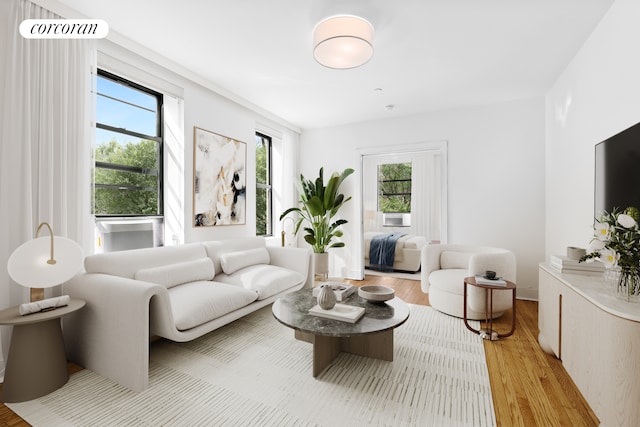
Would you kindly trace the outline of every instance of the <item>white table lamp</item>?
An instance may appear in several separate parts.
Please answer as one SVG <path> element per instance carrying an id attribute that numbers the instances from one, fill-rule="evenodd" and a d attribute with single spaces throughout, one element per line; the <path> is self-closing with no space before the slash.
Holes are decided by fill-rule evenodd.
<path id="1" fill-rule="evenodd" d="M 36 301 L 44 298 L 44 288 L 54 287 L 63 283 L 72 278 L 81 269 L 84 256 L 82 248 L 74 241 L 70 239 L 54 235 L 52 228 L 48 223 L 44 222 L 37 227 L 36 238 L 25 242 L 12 253 L 8 261 L 8 272 L 11 278 L 20 285 L 31 288 L 30 301 Z M 39 237 L 39 232 L 44 225 L 49 229 L 50 237 Z"/>

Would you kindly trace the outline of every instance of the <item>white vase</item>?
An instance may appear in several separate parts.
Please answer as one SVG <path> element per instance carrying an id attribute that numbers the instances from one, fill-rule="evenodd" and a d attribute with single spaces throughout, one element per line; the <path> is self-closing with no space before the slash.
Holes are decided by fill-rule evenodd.
<path id="1" fill-rule="evenodd" d="M 314 282 L 320 282 L 328 280 L 329 264 L 329 253 L 314 253 L 313 256 L 314 278 Z"/>
<path id="2" fill-rule="evenodd" d="M 330 310 L 336 305 L 337 299 L 331 285 L 327 284 L 326 285 L 322 285 L 317 297 L 317 302 L 320 307 L 325 310 Z"/>

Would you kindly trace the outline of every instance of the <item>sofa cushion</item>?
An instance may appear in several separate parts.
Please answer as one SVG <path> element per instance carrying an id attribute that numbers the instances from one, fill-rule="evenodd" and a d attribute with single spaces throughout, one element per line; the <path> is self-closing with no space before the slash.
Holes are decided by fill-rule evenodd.
<path id="1" fill-rule="evenodd" d="M 440 269 L 468 269 L 469 261 L 470 257 L 474 254 L 472 252 L 452 251 L 443 251 L 440 256 Z"/>
<path id="2" fill-rule="evenodd" d="M 211 281 L 196 281 L 198 282 L 186 283 L 169 289 L 169 295 L 171 302 L 171 308 L 177 330 L 186 330 L 215 319 L 249 304 L 256 300 L 258 296 L 256 292 L 232 285 Z"/>
<path id="3" fill-rule="evenodd" d="M 264 237 L 260 236 L 253 236 L 251 237 L 247 237 L 224 240 L 210 241 L 202 242 L 207 254 L 213 261 L 216 274 L 220 274 L 222 270 L 220 262 L 220 257 L 225 254 L 238 251 L 242 251 L 259 248 L 266 248 L 266 241 Z"/>
<path id="4" fill-rule="evenodd" d="M 463 292 L 464 278 L 468 276 L 468 271 L 465 269 L 445 269 L 443 270 L 437 270 L 432 272 L 428 277 L 430 289 L 435 288 L 450 293 L 462 296 Z"/>
<path id="5" fill-rule="evenodd" d="M 269 264 L 270 261 L 268 249 L 264 248 L 256 248 L 252 249 L 249 249 L 222 254 L 220 257 L 220 262 L 222 270 L 225 274 L 230 275 L 243 268 L 259 264 Z"/>
<path id="6" fill-rule="evenodd" d="M 85 257 L 84 264 L 87 273 L 100 273 L 129 278 L 133 279 L 136 272 L 142 269 L 155 268 L 170 264 L 189 261 L 207 257 L 207 252 L 201 242 L 195 242 L 179 245 L 127 250 L 89 255 Z"/>
<path id="7" fill-rule="evenodd" d="M 197 281 L 208 280 L 212 280 L 214 276 L 214 269 L 212 260 L 208 257 L 195 260 L 165 265 L 163 266 L 143 269 L 136 271 L 134 279 L 162 285 L 169 288 L 182 284 Z"/>
<path id="8" fill-rule="evenodd" d="M 263 264 L 250 266 L 238 271 L 232 275 L 224 274 L 216 276 L 216 281 L 230 284 L 257 292 L 259 301 L 303 283 L 306 281 L 306 277 L 295 271 L 276 266 Z"/>

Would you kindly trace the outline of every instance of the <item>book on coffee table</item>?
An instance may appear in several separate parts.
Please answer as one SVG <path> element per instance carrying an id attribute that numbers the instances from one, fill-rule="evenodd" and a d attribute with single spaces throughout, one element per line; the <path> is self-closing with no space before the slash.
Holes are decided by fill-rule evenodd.
<path id="1" fill-rule="evenodd" d="M 337 301 L 343 301 L 349 296 L 354 293 L 356 287 L 350 284 L 333 281 L 324 281 L 326 282 L 321 282 L 318 286 L 314 287 L 312 293 L 316 298 L 320 291 L 321 285 L 331 285 L 333 291 L 336 296 Z"/>
<path id="2" fill-rule="evenodd" d="M 330 319 L 348 322 L 351 323 L 356 323 L 364 314 L 366 310 L 362 307 L 358 307 L 342 304 L 336 304 L 332 309 L 328 310 L 323 309 L 318 305 L 316 305 L 309 310 L 309 314 Z"/>

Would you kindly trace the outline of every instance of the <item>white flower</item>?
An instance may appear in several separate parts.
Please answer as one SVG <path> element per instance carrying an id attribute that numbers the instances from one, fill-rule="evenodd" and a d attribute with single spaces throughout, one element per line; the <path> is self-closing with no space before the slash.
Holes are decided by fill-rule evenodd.
<path id="1" fill-rule="evenodd" d="M 612 268 L 616 266 L 620 257 L 620 255 L 615 251 L 611 249 L 602 249 L 600 252 L 600 260 L 604 263 L 606 268 Z"/>
<path id="2" fill-rule="evenodd" d="M 586 250 L 587 254 L 591 254 L 595 252 L 599 252 L 603 249 L 605 248 L 606 243 L 602 241 L 595 239 L 591 241 L 591 242 Z M 591 263 L 596 260 L 593 258 L 587 258 L 584 262 L 589 263 Z"/>
<path id="3" fill-rule="evenodd" d="M 597 252 L 605 248 L 605 242 L 595 239 L 596 240 L 592 240 L 587 249 L 587 253 L 590 253 Z"/>
<path id="4" fill-rule="evenodd" d="M 626 228 L 632 228 L 636 226 L 637 224 L 635 220 L 630 216 L 626 214 L 620 214 L 617 219 L 617 222 L 621 225 Z"/>
<path id="5" fill-rule="evenodd" d="M 602 223 L 598 222 L 594 227 L 595 231 L 595 236 L 598 240 L 603 241 L 608 241 L 610 237 L 610 227 L 608 223 Z"/>

